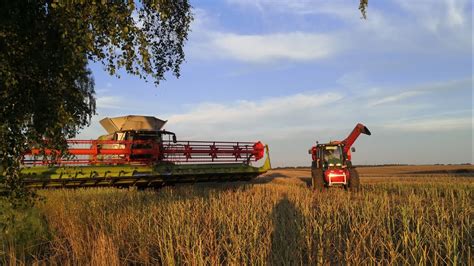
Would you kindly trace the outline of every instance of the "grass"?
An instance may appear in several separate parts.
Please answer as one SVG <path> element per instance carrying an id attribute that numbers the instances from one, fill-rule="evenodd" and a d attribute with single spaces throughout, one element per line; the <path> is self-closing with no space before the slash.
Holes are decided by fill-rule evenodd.
<path id="1" fill-rule="evenodd" d="M 253 183 L 241 183 L 167 187 L 157 191 L 144 191 L 117 189 L 48 190 L 39 193 L 47 199 L 34 209 L 21 212 L 23 219 L 16 223 L 19 228 L 3 239 L 0 254 L 0 264 L 16 263 L 81 264 L 111 265 L 128 264 L 193 264 L 373 264 L 473 264 L 472 254 L 474 246 L 473 230 L 474 182 L 473 178 L 445 177 L 362 178 L 362 192 L 352 193 L 336 188 L 322 192 L 313 192 L 307 186 L 306 179 L 283 172 L 274 172 L 264 178 L 259 178 Z"/>

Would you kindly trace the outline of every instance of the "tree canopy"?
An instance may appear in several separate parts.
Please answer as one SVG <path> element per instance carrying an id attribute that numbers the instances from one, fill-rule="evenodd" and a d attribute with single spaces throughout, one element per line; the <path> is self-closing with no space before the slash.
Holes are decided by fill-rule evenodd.
<path id="1" fill-rule="evenodd" d="M 359 9 L 361 13 L 363 18 L 365 19 L 367 18 L 367 14 L 368 0 L 360 0 Z"/>
<path id="2" fill-rule="evenodd" d="M 119 68 L 145 79 L 151 78 L 157 84 L 163 79 L 166 72 L 171 71 L 175 76 L 179 76 L 181 63 L 185 60 L 183 48 L 192 19 L 191 7 L 187 0 L 132 1 L 74 1 L 28 0 L 12 1 L 1 0 L 0 5 L 0 89 L 0 160 L 10 193 L 22 193 L 18 172 L 21 156 L 30 145 L 64 150 L 66 146 L 66 139 L 75 136 L 80 129 L 87 125 L 95 111 L 94 81 L 88 66 L 88 62 L 102 62 L 106 70 L 114 76 Z"/>

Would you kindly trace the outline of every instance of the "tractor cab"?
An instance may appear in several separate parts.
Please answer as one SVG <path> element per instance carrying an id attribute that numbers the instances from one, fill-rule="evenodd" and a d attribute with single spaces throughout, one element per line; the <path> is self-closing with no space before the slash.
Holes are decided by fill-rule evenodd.
<path id="1" fill-rule="evenodd" d="M 331 168 L 344 168 L 349 162 L 347 157 L 344 152 L 344 144 L 318 144 L 309 150 L 309 154 L 313 154 L 313 167 L 318 168 L 326 169 Z"/>
<path id="2" fill-rule="evenodd" d="M 342 167 L 342 166 L 344 162 L 343 150 L 341 146 L 342 145 L 325 145 L 321 147 L 322 166 L 323 168 L 336 167 Z"/>

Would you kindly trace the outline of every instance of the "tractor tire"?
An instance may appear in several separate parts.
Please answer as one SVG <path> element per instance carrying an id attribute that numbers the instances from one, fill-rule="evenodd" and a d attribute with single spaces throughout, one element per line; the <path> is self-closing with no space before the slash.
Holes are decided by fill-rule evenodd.
<path id="1" fill-rule="evenodd" d="M 356 169 L 354 168 L 350 168 L 349 170 L 350 178 L 348 184 L 348 186 L 349 190 L 354 191 L 359 191 L 360 187 L 360 180 L 359 175 Z"/>
<path id="2" fill-rule="evenodd" d="M 323 173 L 322 169 L 318 168 L 312 168 L 311 172 L 312 174 L 312 186 L 313 190 L 317 190 L 321 191 L 324 189 L 325 185 L 323 177 Z"/>

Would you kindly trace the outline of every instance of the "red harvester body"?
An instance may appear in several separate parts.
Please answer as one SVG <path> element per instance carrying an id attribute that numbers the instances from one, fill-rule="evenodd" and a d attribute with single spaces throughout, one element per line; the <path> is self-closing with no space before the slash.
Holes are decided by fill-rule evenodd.
<path id="1" fill-rule="evenodd" d="M 68 140 L 68 147 L 67 154 L 62 155 L 56 150 L 31 149 L 24 156 L 21 174 L 25 185 L 31 187 L 62 187 L 121 186 L 154 187 L 172 183 L 189 182 L 224 181 L 248 180 L 266 172 L 271 168 L 267 146 L 258 141 L 254 142 L 194 141 L 177 140 L 175 133 L 161 129 L 167 121 L 148 116 L 123 116 L 125 117 L 106 118 L 100 121 L 108 133 L 95 140 Z M 266 159 L 262 167 L 255 167 L 250 164 L 261 159 L 266 155 Z"/>

